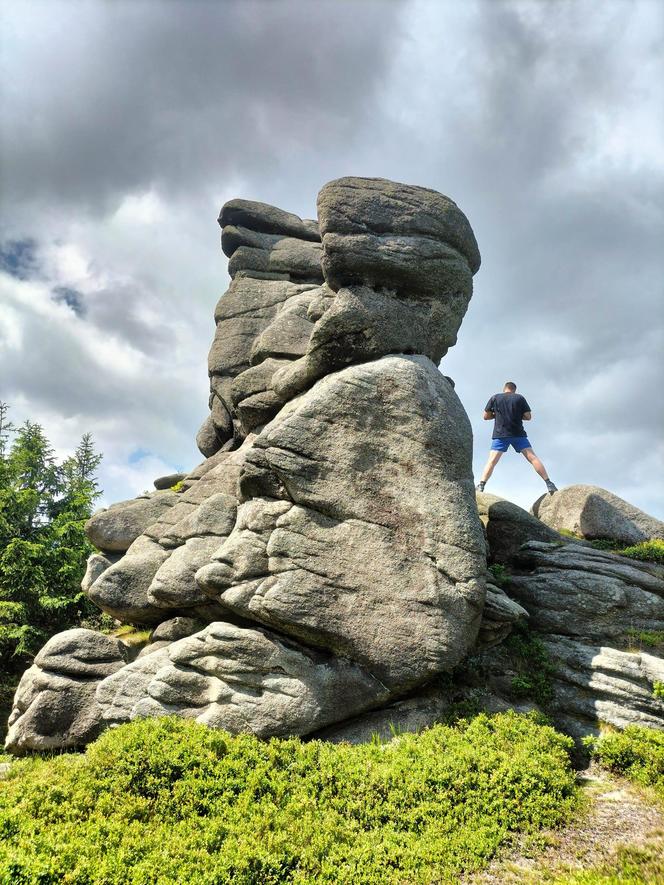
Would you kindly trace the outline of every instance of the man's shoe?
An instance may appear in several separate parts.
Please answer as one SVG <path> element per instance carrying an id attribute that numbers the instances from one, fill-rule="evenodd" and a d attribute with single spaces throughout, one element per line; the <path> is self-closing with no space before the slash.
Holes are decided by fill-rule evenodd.
<path id="1" fill-rule="evenodd" d="M 548 493 L 551 494 L 555 493 L 558 490 L 555 484 L 550 480 L 545 480 Z"/>
<path id="2" fill-rule="evenodd" d="M 484 481 L 480 481 L 476 486 L 476 491 L 483 492 L 485 487 L 485 482 Z"/>

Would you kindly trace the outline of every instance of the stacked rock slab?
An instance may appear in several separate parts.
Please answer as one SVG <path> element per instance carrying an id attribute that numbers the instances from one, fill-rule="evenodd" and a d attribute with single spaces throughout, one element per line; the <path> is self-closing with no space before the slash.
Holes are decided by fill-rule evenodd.
<path id="1" fill-rule="evenodd" d="M 470 297 L 479 255 L 469 222 L 452 201 L 435 192 L 376 179 L 342 179 L 324 187 L 319 199 L 319 225 L 262 204 L 233 200 L 221 209 L 222 245 L 229 258 L 230 287 L 217 306 L 215 339 L 210 353 L 211 415 L 200 437 L 206 461 L 183 479 L 172 499 L 117 558 L 117 553 L 96 556 L 86 579 L 87 593 L 100 607 L 122 621 L 155 627 L 152 641 L 135 660 L 127 660 L 95 683 L 94 702 L 79 714 L 95 716 L 98 728 L 146 715 L 177 714 L 228 729 L 262 735 L 309 734 L 415 692 L 459 662 L 476 642 L 485 598 L 485 544 L 475 504 L 471 468 L 471 427 L 451 383 L 437 370 L 437 362 L 454 342 Z M 16 753 L 35 748 L 29 726 L 32 704 L 51 704 L 21 684 L 8 745 Z M 90 534 L 109 528 L 110 517 L 101 515 L 90 520 Z M 496 621 L 514 616 L 498 603 Z"/>
<path id="2" fill-rule="evenodd" d="M 201 453 L 207 457 L 224 447 L 236 447 L 250 429 L 267 421 L 283 404 L 270 389 L 270 380 L 275 371 L 304 353 L 313 327 L 312 303 L 320 300 L 323 277 L 321 266 L 322 250 L 317 222 L 303 220 L 294 215 L 264 204 L 242 200 L 230 200 L 222 209 L 218 220 L 222 230 L 222 249 L 229 259 L 230 288 L 220 299 L 215 311 L 216 332 L 208 357 L 210 381 L 210 414 L 199 431 L 197 441 Z"/>
<path id="3" fill-rule="evenodd" d="M 643 641 L 664 637 L 664 567 L 593 548 L 589 543 L 555 533 L 551 528 L 510 502 L 484 494 L 478 496 L 479 509 L 486 524 L 492 560 L 507 566 L 506 595 L 523 609 L 531 632 L 541 644 L 548 661 L 547 679 L 551 692 L 546 711 L 560 728 L 579 738 L 602 729 L 603 724 L 619 728 L 634 724 L 664 730 L 664 701 L 655 687 L 664 683 L 664 661 L 660 652 Z M 474 663 L 488 675 L 488 688 L 500 699 L 513 704 L 513 672 L 509 648 L 499 645 L 487 651 L 485 646 Z M 570 508 L 569 499 L 579 500 L 578 487 L 572 487 L 572 494 L 558 493 L 535 504 L 534 510 L 560 513 Z M 592 531 L 604 538 L 626 526 L 611 509 L 603 523 L 595 510 Z M 624 502 L 623 512 L 642 514 L 641 524 L 656 525 L 656 520 Z M 481 635 L 490 625 L 489 593 Z"/>

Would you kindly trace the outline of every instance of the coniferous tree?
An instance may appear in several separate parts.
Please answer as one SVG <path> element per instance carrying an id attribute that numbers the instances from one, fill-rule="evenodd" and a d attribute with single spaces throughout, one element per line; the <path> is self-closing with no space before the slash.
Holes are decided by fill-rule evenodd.
<path id="1" fill-rule="evenodd" d="M 21 671 L 44 642 L 57 632 L 79 624 L 81 618 L 98 613 L 79 588 L 87 557 L 93 550 L 84 533 L 84 526 L 100 493 L 95 474 L 102 457 L 96 453 L 91 435 L 85 433 L 73 456 L 58 464 L 53 449 L 39 424 L 27 421 L 15 431 L 7 420 L 7 406 L 2 403 L 0 435 L 0 673 L 6 677 Z"/>

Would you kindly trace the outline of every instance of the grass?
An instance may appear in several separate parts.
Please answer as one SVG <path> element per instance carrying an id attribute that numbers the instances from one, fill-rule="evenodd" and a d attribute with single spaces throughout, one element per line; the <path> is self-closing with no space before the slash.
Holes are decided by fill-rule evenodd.
<path id="1" fill-rule="evenodd" d="M 642 561 L 664 564 L 664 539 L 651 539 L 634 545 L 626 546 L 612 539 L 595 539 L 589 542 L 594 549 L 607 551 L 622 556 Z M 561 529 L 560 534 L 573 539 L 584 540 L 583 536 L 576 534 L 569 530 Z"/>
<path id="2" fill-rule="evenodd" d="M 74 885 L 167 885 L 184 882 L 194 885 L 269 885 L 275 883 L 348 883 L 359 884 L 457 882 L 462 871 L 479 869 L 515 835 L 566 824 L 578 808 L 578 791 L 568 757 L 572 742 L 535 717 L 506 713 L 491 717 L 484 714 L 454 726 L 438 725 L 418 735 L 404 735 L 389 744 L 339 745 L 294 739 L 259 740 L 250 735 L 232 736 L 183 719 L 141 720 L 107 732 L 83 754 L 17 761 L 0 787 L 0 881 L 3 885 L 67 883 Z"/>
<path id="3" fill-rule="evenodd" d="M 639 652 L 645 648 L 649 651 L 664 651 L 664 630 L 640 630 L 635 628 L 631 628 L 626 631 L 627 638 L 633 648 Z"/>
<path id="4" fill-rule="evenodd" d="M 630 726 L 621 732 L 608 732 L 596 737 L 586 738 L 584 742 L 594 758 L 604 767 L 612 772 L 626 777 L 638 786 L 648 789 L 664 810 L 664 732 L 637 726 Z"/>

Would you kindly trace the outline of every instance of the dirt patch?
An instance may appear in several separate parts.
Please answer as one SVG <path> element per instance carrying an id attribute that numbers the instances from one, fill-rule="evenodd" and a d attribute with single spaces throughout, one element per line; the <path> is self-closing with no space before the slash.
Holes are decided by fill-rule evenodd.
<path id="1" fill-rule="evenodd" d="M 465 877 L 460 881 L 466 885 L 492 885 L 496 883 L 531 883 L 551 881 L 556 876 L 585 870 L 611 862 L 621 846 L 660 846 L 664 853 L 664 814 L 629 782 L 612 776 L 599 768 L 593 767 L 579 773 L 578 779 L 588 803 L 587 811 L 571 826 L 562 830 L 544 833 L 536 842 L 524 840 L 517 843 L 512 851 L 494 860 L 485 871 Z"/>

